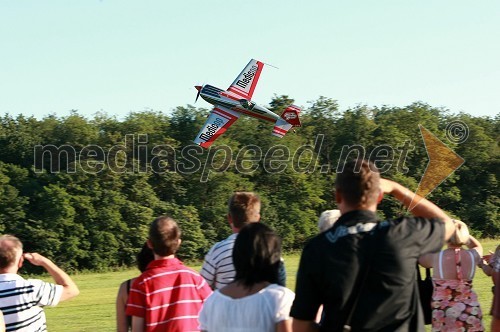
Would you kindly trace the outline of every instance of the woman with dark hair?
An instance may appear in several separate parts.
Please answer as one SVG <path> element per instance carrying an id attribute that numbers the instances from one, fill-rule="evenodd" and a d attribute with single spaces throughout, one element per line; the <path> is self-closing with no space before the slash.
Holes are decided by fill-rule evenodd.
<path id="1" fill-rule="evenodd" d="M 284 332 L 291 331 L 291 322 L 289 314 L 294 297 L 294 293 L 290 290 L 277 284 L 278 280 L 281 252 L 281 240 L 270 228 L 260 223 L 250 223 L 241 229 L 235 242 L 232 256 L 236 272 L 235 280 L 227 286 L 215 291 L 205 302 L 199 315 L 200 327 L 202 331 L 214 332 L 235 331 L 257 331 L 261 332 L 270 331 Z"/>
<path id="2" fill-rule="evenodd" d="M 123 282 L 120 286 L 116 301 L 116 312 L 117 332 L 127 332 L 131 330 L 131 317 L 125 314 L 129 294 L 130 288 L 135 278 L 133 278 Z M 145 271 L 147 266 L 150 262 L 154 260 L 154 255 L 152 249 L 149 248 L 145 242 L 140 252 L 137 255 L 137 266 L 141 273 Z"/>

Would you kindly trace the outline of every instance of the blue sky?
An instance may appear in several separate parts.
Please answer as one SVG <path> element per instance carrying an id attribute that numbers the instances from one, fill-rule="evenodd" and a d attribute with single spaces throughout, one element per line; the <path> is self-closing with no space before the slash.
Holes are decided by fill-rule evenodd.
<path id="1" fill-rule="evenodd" d="M 421 101 L 456 112 L 494 116 L 500 113 L 500 2 L 492 0 L 475 2 L 458 0 L 422 1 L 380 0 L 352 1 L 282 1 L 198 1 L 190 0 L 176 1 L 82 0 L 78 1 L 0 0 L 0 113 L 33 115 L 39 118 L 49 114 L 66 115 L 74 108 L 87 117 L 101 110 L 121 118 L 130 112 L 151 109 L 167 112 L 175 107 L 193 103 L 196 95 L 194 85 L 205 83 L 227 88 L 251 57 L 280 68 L 265 67 L 253 98 L 258 103 L 267 105 L 275 93 L 288 95 L 304 106 L 321 95 L 338 100 L 342 110 L 362 103 L 371 106 L 404 106 L 416 101 Z M 195 106 L 210 107 L 201 98 Z"/>

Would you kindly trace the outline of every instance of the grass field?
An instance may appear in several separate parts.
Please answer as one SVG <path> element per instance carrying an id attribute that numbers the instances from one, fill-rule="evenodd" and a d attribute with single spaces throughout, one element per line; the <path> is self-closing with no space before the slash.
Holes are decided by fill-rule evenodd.
<path id="1" fill-rule="evenodd" d="M 90 332 L 115 331 L 115 299 L 118 287 L 121 282 L 137 275 L 137 269 L 117 272 L 72 275 L 81 292 L 77 298 L 61 303 L 58 307 L 45 309 L 47 317 L 49 332 L 69 332 L 86 331 Z M 491 279 L 486 276 L 479 270 L 474 280 L 474 287 L 479 296 L 484 316 L 484 321 L 487 331 L 489 330 L 490 318 L 488 314 L 491 307 L 492 296 L 491 289 Z M 288 255 L 284 257 L 288 276 L 287 285 L 293 290 L 295 286 L 295 276 L 298 268 L 299 254 L 294 255 Z M 493 251 L 499 242 L 498 240 L 487 240 L 482 242 L 486 253 L 489 250 Z M 193 265 L 194 269 L 199 270 L 201 265 Z"/>

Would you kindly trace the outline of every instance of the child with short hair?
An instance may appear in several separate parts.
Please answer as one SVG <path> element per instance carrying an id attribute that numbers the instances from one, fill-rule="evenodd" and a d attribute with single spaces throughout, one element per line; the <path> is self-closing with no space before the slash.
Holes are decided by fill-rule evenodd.
<path id="1" fill-rule="evenodd" d="M 148 244 L 153 251 L 155 258 L 147 267 L 145 271 L 134 281 L 130 293 L 126 313 L 132 316 L 132 331 L 166 331 L 177 332 L 198 330 L 198 315 L 205 300 L 212 292 L 205 280 L 195 271 L 185 266 L 175 255 L 181 243 L 181 232 L 177 224 L 171 217 L 162 216 L 155 219 L 150 226 Z"/>

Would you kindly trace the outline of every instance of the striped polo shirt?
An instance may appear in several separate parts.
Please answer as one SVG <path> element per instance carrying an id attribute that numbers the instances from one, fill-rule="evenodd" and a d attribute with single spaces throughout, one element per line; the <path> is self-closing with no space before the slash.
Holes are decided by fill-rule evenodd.
<path id="1" fill-rule="evenodd" d="M 49 283 L 36 279 L 25 279 L 16 274 L 7 273 L 5 274 L 0 274 L 0 309 L 3 313 L 7 332 L 13 331 L 24 332 L 36 332 L 47 331 L 46 322 L 46 318 L 42 306 L 53 306 L 57 305 L 62 295 L 63 286 Z"/>
<path id="2" fill-rule="evenodd" d="M 236 273 L 233 263 L 232 254 L 234 244 L 238 234 L 234 233 L 224 240 L 214 244 L 205 257 L 201 272 L 200 273 L 213 289 L 220 289 L 233 281 Z"/>
<path id="3" fill-rule="evenodd" d="M 145 272 L 140 275 L 134 282 L 130 290 L 126 314 L 132 316 L 144 317 L 145 322 L 145 331 L 166 331 L 173 332 L 198 331 L 198 315 L 205 300 L 212 292 L 205 280 L 195 271 L 187 267 L 177 258 L 155 260 L 149 264 Z"/>

